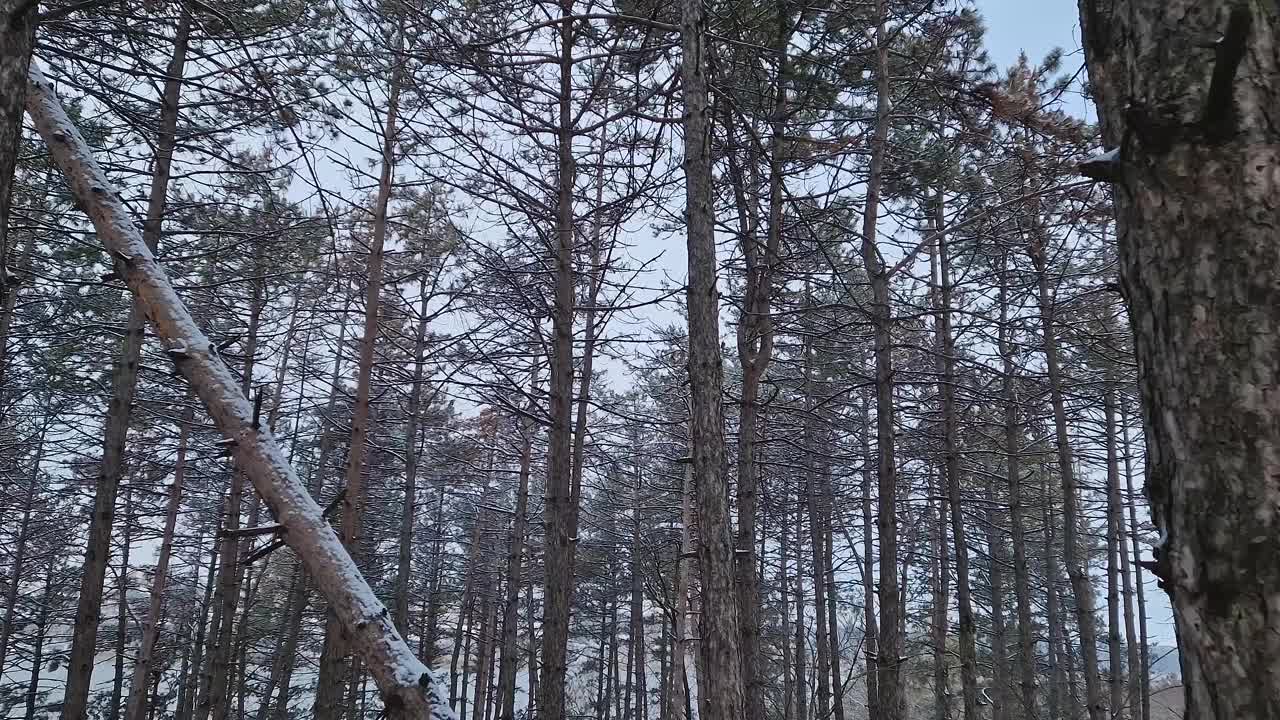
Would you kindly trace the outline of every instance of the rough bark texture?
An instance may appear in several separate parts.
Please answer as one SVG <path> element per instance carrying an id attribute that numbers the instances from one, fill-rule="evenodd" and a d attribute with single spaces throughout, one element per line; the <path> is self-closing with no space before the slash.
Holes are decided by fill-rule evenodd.
<path id="1" fill-rule="evenodd" d="M 0 0 L 0 90 L 0 155 L 0 292 L 5 300 L 13 290 L 8 273 L 8 244 L 7 229 L 10 217 L 12 186 L 22 134 L 22 116 L 27 74 L 34 44 L 36 4 L 24 8 L 25 0 Z M 0 344 L 8 339 L 0 336 Z"/>
<path id="2" fill-rule="evenodd" d="M 391 622 L 390 614 L 376 597 L 275 442 L 268 429 L 254 424 L 252 404 L 244 398 L 233 375 L 198 327 L 161 268 L 57 98 L 51 85 L 34 66 L 28 86 L 27 110 L 76 197 L 92 221 L 99 237 L 120 263 L 131 291 L 140 298 L 149 320 L 181 373 L 186 377 L 221 432 L 230 441 L 233 456 L 285 530 L 285 542 L 295 550 L 348 631 L 352 646 L 372 673 L 393 718 L 453 718 L 434 675 L 415 658 Z"/>
<path id="3" fill-rule="evenodd" d="M 1120 150 L 1105 179 L 1114 180 L 1121 287 L 1129 305 L 1146 427 L 1148 496 L 1162 538 L 1156 570 L 1173 602 L 1188 717 L 1248 720 L 1280 716 L 1280 516 L 1280 351 L 1280 249 L 1274 234 L 1280 218 L 1280 127 L 1275 120 L 1280 97 L 1280 5 L 1259 0 L 1080 0 L 1088 73 L 1107 145 Z"/>
<path id="4" fill-rule="evenodd" d="M 711 173 L 708 81 L 706 71 L 707 22 L 702 0 L 681 0 L 682 80 L 684 108 L 684 148 L 688 265 L 687 294 L 689 336 L 688 369 L 691 391 L 691 425 L 693 469 L 699 529 L 698 554 L 702 600 L 700 655 L 704 668 L 714 668 L 715 672 L 698 674 L 698 687 L 707 700 L 707 712 L 698 716 L 704 720 L 740 720 L 744 711 L 734 553 L 729 516 L 729 503 L 722 471 L 725 459 L 721 403 L 723 373 L 719 332 L 719 300 L 711 184 Z"/>

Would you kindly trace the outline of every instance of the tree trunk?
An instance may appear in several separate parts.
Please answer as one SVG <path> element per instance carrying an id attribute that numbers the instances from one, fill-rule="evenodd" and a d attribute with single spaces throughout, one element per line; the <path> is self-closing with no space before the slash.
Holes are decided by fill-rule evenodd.
<path id="1" fill-rule="evenodd" d="M 115 501 L 124 467 L 125 442 L 129 426 L 146 322 L 142 301 L 135 295 L 131 302 L 124 339 L 112 373 L 112 393 L 104 430 L 103 455 L 95 489 L 95 496 L 71 646 L 63 708 L 63 720 L 85 720 L 100 614 L 102 589 L 109 552 Z M 180 110 L 179 99 L 186 59 L 190 19 L 185 9 L 179 20 L 162 95 L 153 173 L 149 189 L 147 213 L 140 238 L 147 248 L 154 253 L 160 240 L 176 139 L 176 128 Z M 34 105 L 29 97 L 28 108 Z"/>
<path id="2" fill-rule="evenodd" d="M 872 139 L 862 227 L 861 255 L 872 289 L 872 322 L 874 341 L 877 432 L 878 526 L 880 545 L 879 601 L 881 614 L 876 659 L 877 702 L 881 720 L 903 720 L 905 709 L 905 691 L 901 684 L 899 575 L 897 545 L 897 477 L 895 455 L 893 382 L 894 376 L 891 329 L 892 313 L 889 286 L 890 271 L 881 259 L 876 243 L 881 183 L 888 139 L 890 100 L 889 51 L 885 25 L 887 14 L 886 0 L 877 0 L 875 8 L 876 120 Z"/>
<path id="3" fill-rule="evenodd" d="M 1014 589 L 1018 627 L 1019 688 L 1020 692 L 1021 718 L 1034 718 L 1037 714 L 1036 645 L 1037 641 L 1032 623 L 1031 604 L 1031 579 L 1029 571 L 1023 508 L 1024 494 L 1019 460 L 1022 451 L 1023 435 L 1018 419 L 1018 405 L 1015 377 L 1014 348 L 1010 317 L 1008 252 L 1002 252 L 999 267 L 1000 284 L 998 298 L 1000 317 L 998 332 L 998 347 L 1002 360 L 1002 408 L 1004 424 L 1004 448 L 1006 479 L 1008 485 L 1011 540 L 1013 555 Z"/>
<path id="4" fill-rule="evenodd" d="M 1056 298 L 1050 294 L 1045 242 L 1039 223 L 1033 218 L 1033 229 L 1028 245 L 1028 254 L 1035 268 L 1042 335 L 1042 348 L 1045 358 L 1054 422 L 1057 457 L 1062 485 L 1063 523 L 1063 563 L 1070 581 L 1075 602 L 1077 624 L 1079 628 L 1082 670 L 1085 679 L 1087 708 L 1090 720 L 1103 720 L 1105 713 L 1098 664 L 1096 641 L 1095 593 L 1092 580 L 1086 568 L 1087 558 L 1081 554 L 1082 547 L 1078 534 L 1082 521 L 1080 509 L 1080 492 L 1075 473 L 1073 454 L 1069 437 L 1063 389 L 1063 380 L 1057 347 Z"/>
<path id="5" fill-rule="evenodd" d="M 671 686 L 668 693 L 670 705 L 669 720 L 692 720 L 689 704 L 686 663 L 689 654 L 688 648 L 689 571 L 688 560 L 692 557 L 693 495 L 693 467 L 691 462 L 684 465 L 681 495 L 681 540 L 676 562 L 675 593 L 673 617 L 673 654 L 671 674 Z M 686 442 L 691 453 L 691 438 Z"/>
<path id="6" fill-rule="evenodd" d="M 996 510 L 1003 505 L 995 484 L 996 474 L 987 472 L 986 497 L 988 506 L 985 513 L 987 545 L 990 557 L 989 581 L 991 597 L 991 612 L 990 619 L 992 628 L 991 649 L 993 677 L 992 682 L 993 690 L 991 720 L 1006 720 L 1009 716 L 1009 691 L 1011 687 L 1009 676 L 1007 626 L 1005 614 L 1006 603 L 1005 584 L 1005 568 L 1008 563 L 1008 556 L 1003 533 Z"/>
<path id="7" fill-rule="evenodd" d="M 44 645 L 48 636 L 47 632 L 52 608 L 52 599 L 54 584 L 54 575 L 57 564 L 57 553 L 51 553 L 45 574 L 45 581 L 38 612 L 34 623 L 36 630 L 31 657 L 31 670 L 25 696 L 25 711 L 24 720 L 36 720 L 36 703 L 44 661 Z"/>
<path id="8" fill-rule="evenodd" d="M 845 720 L 844 701 L 845 682 L 842 670 L 841 647 L 837 610 L 838 602 L 835 577 L 832 521 L 834 513 L 834 494 L 829 472 L 821 478 L 824 496 L 823 507 L 824 565 L 826 590 L 825 594 L 826 602 L 827 624 L 832 690 L 833 695 L 832 704 L 834 720 Z"/>
<path id="9" fill-rule="evenodd" d="M 818 718 L 827 718 L 830 714 L 830 648 L 827 628 L 826 597 L 825 547 L 819 475 L 826 471 L 825 467 L 815 467 L 815 458 L 822 457 L 822 450 L 818 448 L 813 418 L 814 408 L 812 333 L 806 332 L 801 340 L 803 357 L 802 375 L 805 419 L 801 446 L 804 450 L 804 489 L 808 514 L 811 569 L 814 593 L 815 659 L 815 687 L 814 712 Z M 804 288 L 804 301 L 807 307 L 812 307 L 812 298 L 808 281 Z"/>
<path id="10" fill-rule="evenodd" d="M 1107 504 L 1107 596 L 1108 618 L 1109 707 L 1111 720 L 1121 720 L 1124 716 L 1125 665 L 1121 645 L 1119 575 L 1120 536 L 1122 532 L 1121 501 L 1116 436 L 1116 421 L 1115 392 L 1113 384 L 1108 382 L 1104 390 L 1104 404 Z"/>
<path id="11" fill-rule="evenodd" d="M 962 474 L 959 452 L 959 435 L 955 404 L 955 351 L 951 328 L 952 288 L 948 238 L 943 233 L 945 219 L 942 193 L 938 193 L 933 203 L 933 229 L 936 234 L 936 254 L 938 271 L 937 314 L 936 332 L 939 355 L 938 364 L 944 451 L 944 461 L 947 501 L 949 506 L 952 538 L 954 545 L 958 615 L 958 634 L 964 720 L 978 720 L 977 687 L 976 622 L 970 585 L 968 541 L 962 499 Z"/>
<path id="12" fill-rule="evenodd" d="M 724 463 L 723 419 L 721 412 L 722 365 L 719 332 L 719 300 L 712 195 L 708 84 L 705 46 L 708 41 L 705 11 L 701 0 L 682 0 L 680 21 L 682 50 L 681 78 L 683 89 L 688 273 L 687 292 L 689 334 L 688 371 L 691 389 L 692 456 L 699 528 L 698 550 L 702 603 L 700 652 L 704 666 L 716 671 L 699 677 L 699 688 L 705 690 L 709 710 L 702 720 L 737 720 L 744 715 L 744 695 L 736 589 L 734 549 L 729 518 L 729 504 L 722 470 Z"/>
<path id="13" fill-rule="evenodd" d="M 27 554 L 30 537 L 30 521 L 41 487 L 40 473 L 45 451 L 45 440 L 48 427 L 47 422 L 42 428 L 35 450 L 35 455 L 27 486 L 23 495 L 21 517 L 12 550 L 12 570 L 5 596 L 5 611 L 4 622 L 0 629 L 0 668 L 4 668 L 8 649 L 14 626 L 17 621 L 16 612 Z"/>
<path id="14" fill-rule="evenodd" d="M 409 578 L 411 570 L 413 529 L 416 506 L 416 485 L 418 465 L 417 442 L 424 372 L 429 299 L 425 272 L 419 284 L 420 301 L 419 314 L 415 337 L 412 385 L 407 411 L 408 417 L 405 444 L 405 474 L 404 495 L 400 525 L 395 588 L 394 619 L 397 627 L 403 635 L 408 636 L 409 590 Z"/>
<path id="15" fill-rule="evenodd" d="M 931 560 L 932 600 L 931 636 L 932 643 L 934 720 L 951 720 L 949 680 L 949 662 L 946 644 L 949 630 L 950 610 L 949 580 L 950 576 L 948 547 L 946 542 L 947 530 L 947 506 L 940 501 L 935 510 L 933 501 L 929 500 L 929 523 L 935 527 L 931 535 L 933 555 Z M 934 496 L 937 492 L 933 477 L 933 472 L 929 472 L 929 495 Z"/>
<path id="16" fill-rule="evenodd" d="M 765 720 L 764 685 L 760 644 L 761 606 L 759 579 L 755 566 L 756 522 L 759 471 L 755 456 L 758 437 L 760 383 L 772 358 L 773 332 L 771 313 L 773 273 L 779 263 L 784 215 L 784 177 L 789 61 L 787 52 L 793 29 L 789 12 L 778 5 L 777 33 L 773 49 L 777 58 L 777 72 L 773 87 L 774 104 L 770 121 L 769 184 L 767 234 L 764 246 L 760 247 L 754 232 L 744 233 L 740 241 L 745 264 L 745 281 L 742 310 L 737 332 L 737 345 L 742 371 L 742 394 L 739 409 L 737 510 L 737 578 L 740 621 L 745 720 Z M 754 216 L 755 195 L 749 201 Z"/>
<path id="17" fill-rule="evenodd" d="M 1077 713 L 1071 712 L 1064 716 L 1062 705 L 1062 693 L 1067 684 L 1064 668 L 1065 646 L 1067 642 L 1066 622 L 1059 608 L 1057 585 L 1059 572 L 1056 551 L 1056 539 L 1053 495 L 1049 491 L 1050 481 L 1047 472 L 1041 467 L 1044 539 L 1046 606 L 1046 622 L 1048 638 L 1049 673 L 1048 720 L 1061 720 L 1065 717 L 1075 717 Z"/>
<path id="18" fill-rule="evenodd" d="M 642 504 L 643 479 L 639 462 L 633 461 L 634 484 L 632 490 L 632 544 L 630 550 L 630 569 L 631 583 L 629 643 L 634 684 L 635 714 L 628 714 L 628 720 L 648 720 L 647 678 L 643 602 L 643 581 L 640 560 L 642 549 L 642 519 L 644 510 Z M 641 451 L 639 438 L 637 434 L 632 436 L 632 446 L 637 452 Z"/>
<path id="19" fill-rule="evenodd" d="M 22 140 L 22 118 L 27 74 L 33 50 L 39 2 L 33 2 L 28 6 L 24 0 L 0 0 L 0 87 L 5 89 L 0 99 L 0 306 L 8 311 L 0 325 L 5 331 L 0 337 L 0 374 L 7 361 L 8 329 L 13 305 L 12 298 L 17 291 L 17 283 L 9 272 L 9 240 L 7 231 L 11 217 L 12 187 Z"/>
<path id="20" fill-rule="evenodd" d="M 809 691 L 806 671 L 807 647 L 807 634 L 804 623 L 805 616 L 804 573 L 804 556 L 801 551 L 803 532 L 803 520 L 806 513 L 806 505 L 802 502 L 797 504 L 795 521 L 796 555 L 794 640 L 795 693 L 796 701 L 796 720 L 809 720 Z"/>
<path id="21" fill-rule="evenodd" d="M 370 432 L 371 415 L 370 411 L 371 377 L 379 328 L 379 305 L 383 272 L 384 246 L 387 234 L 388 208 L 393 189 L 399 106 L 402 81 L 402 64 L 397 61 L 390 80 L 388 101 L 383 130 L 380 179 L 375 203 L 367 266 L 364 327 L 360 343 L 351 434 L 343 485 L 341 538 L 346 549 L 356 562 L 360 561 L 359 540 L 361 535 L 366 494 L 363 481 L 365 466 L 365 448 Z M 341 693 L 344 683 L 348 643 L 337 615 L 331 611 L 326 616 L 325 636 L 318 676 L 315 709 L 316 720 L 335 720 L 341 712 Z M 396 33 L 397 43 L 403 45 L 404 30 L 402 26 Z"/>
<path id="22" fill-rule="evenodd" d="M 520 419 L 521 445 L 518 486 L 511 534 L 508 543 L 506 596 L 503 611 L 501 656 L 499 673 L 498 690 L 501 706 L 499 720 L 515 720 L 515 697 L 516 673 L 519 659 L 518 638 L 518 609 L 522 561 L 528 521 L 529 487 L 531 471 L 534 429 L 531 422 Z"/>
<path id="23" fill-rule="evenodd" d="M 326 599 L 331 603 L 349 633 L 353 646 L 373 673 L 392 719 L 427 717 L 433 707 L 443 707 L 443 696 L 436 678 L 414 656 L 389 620 L 389 613 L 377 598 L 277 445 L 269 430 L 256 421 L 252 405 L 238 391 L 234 378 L 190 315 L 90 152 L 38 68 L 33 66 L 28 86 L 27 110 L 60 170 L 67 177 L 76 198 L 93 221 L 98 236 L 117 259 L 132 292 L 141 299 L 151 324 L 169 349 L 169 355 L 192 386 L 230 445 L 237 464 L 253 481 L 259 494 L 283 526 L 285 542 L 296 551 Z"/>
<path id="24" fill-rule="evenodd" d="M 863 459 L 861 499 L 862 521 L 862 560 L 861 567 L 864 607 L 864 638 L 865 676 L 868 720 L 880 720 L 880 698 L 878 687 L 876 666 L 878 662 L 878 625 L 875 607 L 876 589 L 874 566 L 872 481 L 870 441 L 872 430 L 869 411 L 869 402 L 865 397 L 861 403 L 861 455 Z"/>
<path id="25" fill-rule="evenodd" d="M 1129 425 L 1127 403 L 1122 396 L 1120 405 L 1122 442 L 1124 461 L 1125 493 L 1129 499 L 1128 510 L 1129 536 L 1133 542 L 1133 554 L 1138 614 L 1139 642 L 1138 659 L 1136 665 L 1138 674 L 1136 682 L 1131 679 L 1134 685 L 1140 685 L 1141 720 L 1151 720 L 1151 696 L 1149 654 L 1147 628 L 1147 618 L 1144 582 L 1142 577 L 1141 552 L 1139 545 L 1139 528 L 1135 508 L 1137 496 L 1133 488 L 1132 449 L 1128 431 Z"/>
<path id="26" fill-rule="evenodd" d="M 1280 557 L 1270 549 L 1280 544 L 1280 456 L 1280 414 L 1275 399 L 1280 361 L 1271 341 L 1280 334 L 1280 250 L 1273 235 L 1277 219 L 1275 167 L 1280 130 L 1271 118 L 1280 92 L 1280 7 L 1257 1 L 1081 0 L 1080 7 L 1090 81 L 1107 145 L 1120 150 L 1104 177 L 1115 182 L 1120 284 L 1129 306 L 1146 428 L 1147 491 L 1161 539 L 1155 570 L 1170 595 L 1178 638 L 1188 717 L 1245 720 L 1280 716 Z"/>
<path id="27" fill-rule="evenodd" d="M 145 720 L 144 715 L 147 705 L 147 694 L 155 645 L 161 629 L 159 624 L 167 586 L 169 565 L 185 475 L 188 437 L 194 418 L 193 408 L 188 405 L 180 422 L 178 445 L 173 478 L 169 491 L 159 553 L 154 571 L 147 615 L 142 624 L 142 635 L 134 665 L 124 720 Z"/>
<path id="28" fill-rule="evenodd" d="M 190 640 L 192 657 L 189 674 L 184 675 L 175 712 L 175 720 L 190 720 L 194 715 L 194 706 L 204 659 L 203 655 L 215 580 L 220 543 L 215 532 L 204 585 L 205 589 L 198 613 L 194 621 L 194 638 Z M 193 587 L 200 587 L 197 567 L 193 577 Z"/>

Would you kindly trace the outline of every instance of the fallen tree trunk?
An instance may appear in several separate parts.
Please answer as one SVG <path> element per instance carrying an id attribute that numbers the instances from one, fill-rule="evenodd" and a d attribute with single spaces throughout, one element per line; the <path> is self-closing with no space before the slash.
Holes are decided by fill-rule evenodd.
<path id="1" fill-rule="evenodd" d="M 283 528 L 284 541 L 293 548 L 344 627 L 351 647 L 374 676 L 390 718 L 410 720 L 450 720 L 456 717 L 449 708 L 437 677 L 414 656 L 392 623 L 389 611 L 377 598 L 287 460 L 210 340 L 201 332 L 90 151 L 39 68 L 33 62 L 28 77 L 26 109 L 49 151 L 115 262 L 117 273 L 126 279 L 131 292 L 143 302 L 147 320 L 225 438 L 238 468 L 245 473 Z"/>

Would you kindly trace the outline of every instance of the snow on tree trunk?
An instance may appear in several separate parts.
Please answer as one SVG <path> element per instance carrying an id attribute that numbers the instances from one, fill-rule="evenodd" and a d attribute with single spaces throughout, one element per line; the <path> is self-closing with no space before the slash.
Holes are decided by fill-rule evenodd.
<path id="1" fill-rule="evenodd" d="M 438 679 L 413 655 L 391 621 L 390 614 L 378 600 L 265 426 L 255 422 L 253 406 L 242 394 L 234 376 L 197 325 L 146 244 L 117 195 L 38 67 L 30 68 L 26 109 L 79 202 L 91 219 L 99 237 L 124 269 L 130 291 L 141 299 L 149 322 L 227 440 L 238 467 L 251 479 L 257 491 L 283 527 L 286 543 L 294 549 L 345 627 L 351 646 L 375 678 L 391 717 L 443 720 L 455 717 L 445 702 Z"/>
<path id="2" fill-rule="evenodd" d="M 1129 304 L 1146 429 L 1147 491 L 1162 539 L 1154 566 L 1173 602 L 1188 717 L 1242 720 L 1280 717 L 1280 466 L 1280 247 L 1275 236 L 1280 220 L 1280 130 L 1274 117 L 1280 100 L 1280 6 L 1273 2 L 1213 0 L 1081 0 L 1080 7 L 1090 80 L 1107 146 L 1120 149 L 1112 170 L 1121 288 Z"/>

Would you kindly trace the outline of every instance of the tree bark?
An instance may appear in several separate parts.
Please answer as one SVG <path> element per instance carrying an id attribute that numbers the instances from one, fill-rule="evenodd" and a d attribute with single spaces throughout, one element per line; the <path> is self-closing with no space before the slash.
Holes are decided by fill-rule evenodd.
<path id="1" fill-rule="evenodd" d="M 1122 510 L 1119 486 L 1119 472 L 1116 436 L 1116 412 L 1114 387 L 1109 381 L 1104 390 L 1104 406 L 1107 506 L 1107 583 L 1109 690 L 1109 713 L 1111 720 L 1121 720 L 1124 716 L 1126 674 L 1121 642 L 1119 574 L 1120 536 L 1122 532 Z"/>
<path id="2" fill-rule="evenodd" d="M 573 24 L 574 0 L 560 0 L 561 18 L 558 29 L 560 42 L 557 153 L 557 186 L 555 244 L 555 284 L 552 314 L 553 333 L 549 395 L 550 428 L 544 519 L 545 560 L 542 653 L 542 674 L 538 700 L 539 716 L 548 720 L 564 720 L 569 628 L 574 581 L 573 571 L 576 542 L 572 446 L 573 338 L 575 295 L 574 262 L 574 184 L 576 165 L 573 149 L 572 68 L 575 37 Z"/>
<path id="3" fill-rule="evenodd" d="M 173 479 L 170 485 L 160 549 L 154 571 L 147 614 L 142 624 L 142 635 L 134 664 L 124 720 L 144 720 L 154 648 L 161 628 L 159 624 L 168 582 L 168 570 L 186 471 L 187 444 L 191 425 L 194 421 L 194 410 L 188 405 L 180 422 L 178 445 Z"/>
<path id="4" fill-rule="evenodd" d="M 125 440 L 128 432 L 145 328 L 144 308 L 135 296 L 131 303 L 126 332 L 112 375 L 112 394 L 105 426 L 103 456 L 95 490 L 95 499 L 72 639 L 63 707 L 63 720 L 85 720 L 101 603 L 102 588 L 109 551 L 115 501 L 124 465 Z M 179 21 L 161 100 L 161 111 L 146 218 L 140 240 L 154 253 L 160 239 L 174 150 L 176 146 L 176 127 L 179 114 L 179 97 L 186 58 L 190 17 L 184 12 Z M 34 104 L 29 99 L 28 110 Z"/>
<path id="5" fill-rule="evenodd" d="M 25 696 L 25 709 L 24 720 L 36 720 L 36 704 L 44 662 L 44 645 L 48 637 L 48 630 L 52 605 L 51 601 L 54 588 L 54 576 L 57 565 L 57 553 L 51 553 L 46 569 L 44 587 L 36 618 L 34 623 L 36 630 L 31 656 L 31 669 Z"/>
<path id="6" fill-rule="evenodd" d="M 1085 679 L 1087 709 L 1090 720 L 1103 720 L 1105 713 L 1096 647 L 1095 592 L 1093 582 L 1086 568 L 1087 558 L 1083 555 L 1079 532 L 1082 521 L 1080 506 L 1080 491 L 1075 472 L 1073 454 L 1068 429 L 1057 340 L 1056 299 L 1050 292 L 1044 233 L 1037 219 L 1033 217 L 1027 252 L 1035 268 L 1042 336 L 1042 350 L 1045 358 L 1054 423 L 1058 467 L 1062 485 L 1063 523 L 1063 561 L 1071 586 L 1075 602 L 1075 614 L 1081 637 L 1080 642 L 1082 671 Z"/>
<path id="7" fill-rule="evenodd" d="M 21 514 L 12 552 L 13 556 L 10 576 L 8 580 L 5 597 L 5 614 L 3 624 L 0 628 L 0 668 L 6 667 L 5 662 L 12 633 L 17 620 L 16 613 L 27 555 L 31 520 L 40 491 L 41 485 L 40 474 L 45 452 L 45 440 L 48 428 L 47 422 L 42 428 L 36 446 L 32 469 L 23 497 Z"/>
<path id="8" fill-rule="evenodd" d="M 15 279 L 9 274 L 9 239 L 7 231 L 11 217 L 12 188 L 22 137 L 22 118 L 27 74 L 34 46 L 36 23 L 35 18 L 39 10 L 38 2 L 28 4 L 22 0 L 0 0 L 0 87 L 5 91 L 0 96 L 0 307 L 12 308 L 11 297 L 17 290 Z M 6 331 L 0 338 L 0 365 L 6 358 L 8 318 L 2 324 Z"/>
<path id="9" fill-rule="evenodd" d="M 512 530 L 508 543 L 506 595 L 503 609 L 502 636 L 498 689 L 501 706 L 499 720 L 515 720 L 515 695 L 516 673 L 519 660 L 518 637 L 518 609 L 522 561 L 528 522 L 529 486 L 531 473 L 534 429 L 532 423 L 522 418 L 520 422 L 521 434 L 521 446 L 518 484 Z"/>
<path id="10" fill-rule="evenodd" d="M 1133 487 L 1132 448 L 1128 431 L 1129 425 L 1127 403 L 1122 395 L 1120 406 L 1123 457 L 1124 461 L 1125 492 L 1129 499 L 1128 508 L 1128 531 L 1133 543 L 1133 555 L 1138 615 L 1137 619 L 1139 632 L 1138 658 L 1135 666 L 1139 675 L 1134 685 L 1140 685 L 1141 720 L 1151 720 L 1151 696 L 1149 655 L 1145 593 L 1141 563 L 1141 551 L 1139 547 L 1139 527 L 1136 515 L 1136 494 Z"/>
<path id="11" fill-rule="evenodd" d="M 693 467 L 691 462 L 684 465 L 681 493 L 681 537 L 679 551 L 676 560 L 676 574 L 674 583 L 673 652 L 671 675 L 671 686 L 668 692 L 670 707 L 668 715 L 670 720 L 689 720 L 692 716 L 689 705 L 687 677 L 688 639 L 689 579 L 688 559 L 692 556 L 693 496 Z M 690 438 L 688 450 L 692 450 Z"/>
<path id="12" fill-rule="evenodd" d="M 411 570 L 413 529 L 416 506 L 418 459 L 417 447 L 419 416 L 421 412 L 421 405 L 428 319 L 428 295 L 425 271 L 419 285 L 420 303 L 414 348 L 414 367 L 409 401 L 407 411 L 408 416 L 405 443 L 405 474 L 404 495 L 400 525 L 395 590 L 394 618 L 397 626 L 403 635 L 408 636 L 409 608 L 409 579 Z"/>
<path id="13" fill-rule="evenodd" d="M 141 299 L 147 315 L 172 358 L 205 405 L 214 422 L 229 441 L 236 463 L 253 481 L 257 491 L 284 528 L 284 539 L 297 553 L 346 628 L 352 645 L 372 672 L 393 720 L 429 717 L 433 708 L 448 716 L 438 681 L 413 655 L 392 624 L 387 610 L 374 596 L 368 584 L 283 455 L 268 429 L 255 422 L 252 404 L 242 396 L 231 373 L 198 327 L 136 228 L 85 143 L 39 70 L 33 66 L 28 87 L 27 110 L 74 194 L 91 219 L 99 236 L 122 267 L 131 291 Z"/>
<path id="14" fill-rule="evenodd" d="M 871 142 L 869 167 L 862 226 L 861 253 L 872 291 L 872 322 L 874 341 L 877 433 L 878 527 L 880 546 L 879 604 L 881 613 L 876 658 L 877 701 L 881 720 L 902 720 L 905 712 L 905 691 L 901 683 L 899 576 L 897 545 L 897 474 L 895 457 L 892 338 L 891 333 L 892 312 L 889 290 L 890 271 L 881 258 L 876 243 L 881 184 L 888 140 L 890 100 L 889 53 L 886 29 L 887 5 L 886 0 L 877 0 L 875 7 L 876 121 Z"/>
<path id="15" fill-rule="evenodd" d="M 865 676 L 868 720 L 879 720 L 880 704 L 876 666 L 878 662 L 878 641 L 879 633 L 875 606 L 876 598 L 875 568 L 873 537 L 872 457 L 870 447 L 872 428 L 869 410 L 869 402 L 865 397 L 860 404 L 861 426 L 861 454 L 863 459 L 861 496 L 862 524 L 862 559 L 861 568 L 864 608 L 864 638 Z"/>
<path id="16" fill-rule="evenodd" d="M 943 436 L 945 480 L 955 558 L 958 617 L 958 634 L 964 720 L 977 720 L 977 680 L 976 623 L 970 584 L 968 543 L 962 499 L 962 474 L 959 452 L 958 424 L 955 406 L 955 350 L 951 327 L 952 285 L 948 238 L 944 233 L 945 219 L 942 193 L 937 193 L 932 206 L 932 227 L 936 236 L 936 252 L 938 273 L 936 334 L 939 354 L 938 364 Z"/>
<path id="17" fill-rule="evenodd" d="M 380 177 L 375 203 L 367 266 L 364 325 L 359 352 L 351 434 L 343 486 L 341 539 L 348 553 L 358 562 L 366 492 L 363 481 L 366 445 L 371 429 L 370 397 L 374 352 L 379 329 L 379 308 L 389 204 L 393 188 L 400 97 L 403 83 L 401 62 L 397 56 L 389 85 L 389 95 L 382 136 Z M 336 720 L 341 711 L 341 698 L 348 646 L 341 622 L 336 613 L 327 613 L 325 636 L 318 676 L 315 709 L 316 720 Z M 403 45 L 404 28 L 396 30 L 397 43 Z"/>
<path id="18" fill-rule="evenodd" d="M 1110 0 L 1081 0 L 1080 11 L 1090 82 L 1107 146 L 1119 149 L 1102 177 L 1115 183 L 1120 285 L 1129 306 L 1146 429 L 1147 491 L 1161 539 L 1155 570 L 1170 595 L 1178 638 L 1187 717 L 1247 720 L 1280 716 L 1280 556 L 1270 549 L 1280 543 L 1280 458 L 1280 411 L 1274 398 L 1280 379 L 1280 359 L 1271 340 L 1280 335 L 1280 251 L 1273 232 L 1280 217 L 1275 169 L 1280 132 L 1271 115 L 1280 95 L 1280 6 L 1255 0 Z"/>
<path id="19" fill-rule="evenodd" d="M 722 364 L 719 331 L 719 298 L 712 198 L 708 85 L 706 60 L 707 24 L 702 0 L 682 0 L 680 21 L 682 52 L 681 77 L 684 107 L 684 167 L 685 173 L 688 265 L 687 296 L 689 334 L 688 369 L 691 391 L 692 456 L 699 528 L 698 552 L 702 601 L 700 654 L 704 666 L 716 671 L 699 675 L 699 688 L 705 690 L 708 711 L 702 720 L 738 720 L 744 716 L 744 693 L 739 640 L 741 636 L 736 595 L 734 548 L 729 517 L 729 504 L 722 470 L 724 463 L 723 419 L 721 414 Z"/>

